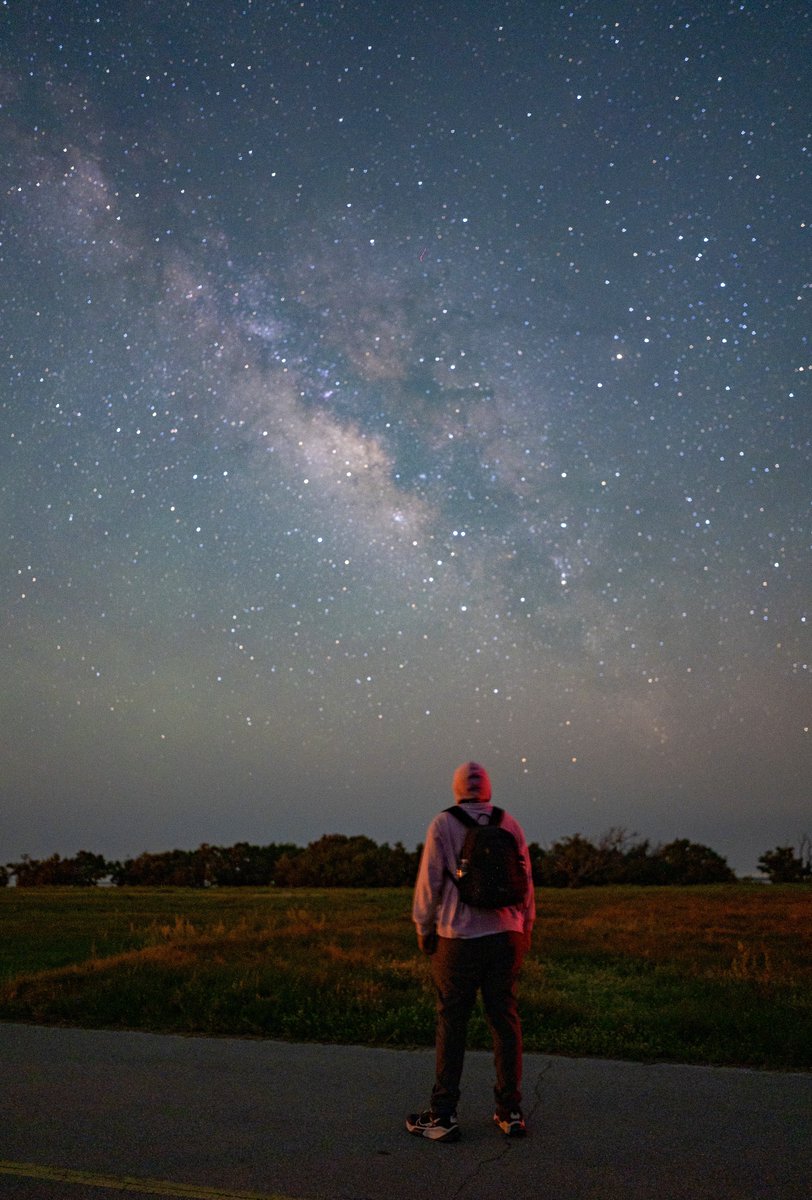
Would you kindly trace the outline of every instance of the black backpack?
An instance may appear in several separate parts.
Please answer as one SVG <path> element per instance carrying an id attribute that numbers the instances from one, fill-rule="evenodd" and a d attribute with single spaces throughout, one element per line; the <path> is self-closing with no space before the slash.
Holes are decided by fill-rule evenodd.
<path id="1" fill-rule="evenodd" d="M 484 909 L 499 909 L 523 904 L 527 893 L 526 867 L 515 837 L 501 826 L 504 810 L 494 806 L 487 824 L 480 824 L 458 804 L 445 810 L 467 827 L 467 831 L 456 871 L 452 876 L 460 897 L 465 904 Z"/>

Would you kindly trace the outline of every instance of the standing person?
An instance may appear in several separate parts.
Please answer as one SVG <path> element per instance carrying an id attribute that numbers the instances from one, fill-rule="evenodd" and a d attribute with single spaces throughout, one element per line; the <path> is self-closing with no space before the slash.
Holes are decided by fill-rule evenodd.
<path id="1" fill-rule="evenodd" d="M 516 1000 L 516 981 L 522 960 L 529 946 L 536 911 L 530 861 L 524 831 L 513 817 L 492 806 L 490 777 L 484 767 L 472 761 L 460 765 L 452 777 L 455 806 L 438 814 L 429 826 L 414 893 L 413 914 L 420 949 L 429 956 L 436 995 L 436 1076 L 428 1110 L 408 1116 L 405 1124 L 410 1133 L 435 1140 L 454 1141 L 460 1136 L 456 1110 L 459 1097 L 468 1021 L 479 989 L 493 1040 L 496 1077 L 494 1121 L 505 1135 L 516 1138 L 527 1133 L 521 1107 L 522 1035 Z M 461 899 L 458 873 L 469 827 L 495 824 L 512 836 L 522 860 L 516 867 L 523 896 L 506 907 L 478 907 Z"/>

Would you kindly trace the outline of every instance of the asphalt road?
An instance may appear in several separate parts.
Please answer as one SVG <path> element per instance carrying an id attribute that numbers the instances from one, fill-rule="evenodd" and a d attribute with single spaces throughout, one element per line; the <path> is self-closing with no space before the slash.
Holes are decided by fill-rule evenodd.
<path id="1" fill-rule="evenodd" d="M 463 1137 L 456 1145 L 440 1145 L 407 1135 L 404 1113 L 425 1106 L 434 1063 L 431 1051 L 408 1051 L 0 1025 L 0 1197 L 18 1200 L 103 1200 L 121 1197 L 183 1196 L 195 1200 L 407 1200 L 430 1196 L 445 1200 L 691 1200 L 809 1200 L 812 1195 L 812 1075 L 526 1056 L 525 1109 L 531 1130 L 526 1140 L 506 1140 L 491 1123 L 491 1057 L 482 1052 L 469 1053 L 459 1114 Z"/>

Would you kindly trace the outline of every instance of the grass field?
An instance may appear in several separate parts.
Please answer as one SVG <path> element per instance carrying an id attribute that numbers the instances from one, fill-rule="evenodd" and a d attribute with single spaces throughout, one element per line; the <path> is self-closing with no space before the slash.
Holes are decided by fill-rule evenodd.
<path id="1" fill-rule="evenodd" d="M 433 1003 L 427 963 L 416 951 L 408 890 L 148 889 L 35 889 L 0 891 L 0 1020 L 407 1047 L 433 1043 Z M 527 1050 L 549 1053 L 806 1070 L 812 1068 L 812 887 L 726 885 L 694 888 L 604 888 L 538 892 L 539 920 L 519 988 Z M 472 1020 L 469 1045 L 487 1048 L 490 1035 L 479 1010 Z"/>

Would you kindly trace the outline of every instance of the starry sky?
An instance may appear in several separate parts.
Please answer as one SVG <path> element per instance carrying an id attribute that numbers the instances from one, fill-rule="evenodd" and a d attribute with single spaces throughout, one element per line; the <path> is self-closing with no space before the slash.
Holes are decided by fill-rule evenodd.
<path id="1" fill-rule="evenodd" d="M 794 0 L 702 4 L 519 0 L 117 0 L 4 0 L 0 9 L 0 497 L 3 587 L 0 860 L 89 850 L 118 857 L 203 843 L 309 841 L 334 831 L 416 846 L 435 811 L 449 802 L 453 767 L 471 757 L 490 768 L 495 794 L 538 843 L 620 827 L 656 843 L 684 837 L 712 846 L 739 872 L 754 872 L 758 855 L 810 832 L 810 371 L 809 7 Z"/>

